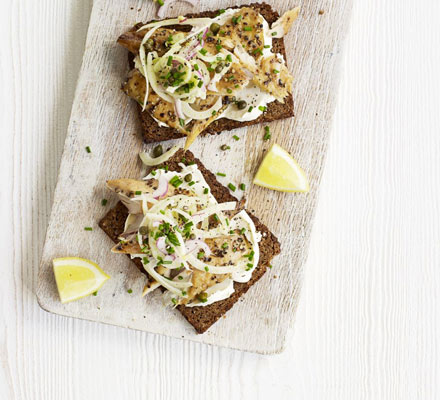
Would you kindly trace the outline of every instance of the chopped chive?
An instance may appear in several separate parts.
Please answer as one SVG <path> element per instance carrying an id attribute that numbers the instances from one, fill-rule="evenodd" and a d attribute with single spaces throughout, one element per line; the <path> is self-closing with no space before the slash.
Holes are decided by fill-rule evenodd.
<path id="1" fill-rule="evenodd" d="M 108 200 L 104 198 L 104 199 L 101 200 L 101 205 L 104 206 L 107 204 Z"/>
<path id="2" fill-rule="evenodd" d="M 155 170 L 151 171 L 151 174 L 154 176 L 157 174 Z"/>
<path id="3" fill-rule="evenodd" d="M 87 231 L 91 231 L 94 229 L 91 227 L 84 227 L 84 230 Z"/>
<path id="4" fill-rule="evenodd" d="M 130 294 L 134 291 L 132 289 L 128 289 L 127 292 L 128 293 Z"/>
<path id="5" fill-rule="evenodd" d="M 252 106 L 250 106 L 248 110 L 248 112 L 252 112 L 252 111 L 254 107 Z"/>
<path id="6" fill-rule="evenodd" d="M 250 263 L 245 264 L 247 265 L 247 267 L 251 268 L 254 266 L 252 265 L 254 264 Z"/>
<path id="7" fill-rule="evenodd" d="M 218 11 L 218 15 L 220 15 L 224 13 L 225 13 L 225 9 L 221 9 Z"/>
<path id="8" fill-rule="evenodd" d="M 209 193 L 209 189 L 207 188 L 204 189 L 204 194 L 208 194 Z"/>
<path id="9" fill-rule="evenodd" d="M 179 281 L 180 280 L 183 280 L 183 277 L 182 276 L 178 276 Z"/>
<path id="10" fill-rule="evenodd" d="M 233 135 L 233 139 L 237 141 L 241 139 L 236 135 Z"/>
<path id="11" fill-rule="evenodd" d="M 241 15 L 237 16 L 239 17 L 234 17 L 232 18 L 232 22 L 235 24 L 237 24 L 242 20 L 243 16 Z"/>
<path id="12" fill-rule="evenodd" d="M 143 261 L 144 264 L 148 264 L 149 263 L 149 259 L 147 257 L 143 257 L 142 261 Z"/>
<path id="13" fill-rule="evenodd" d="M 203 48 L 199 51 L 202 55 L 206 55 L 207 54 L 207 50 Z"/>
<path id="14" fill-rule="evenodd" d="M 231 191 L 235 191 L 236 190 L 236 186 L 234 186 L 231 182 L 230 184 L 229 182 L 228 187 Z"/>
<path id="15" fill-rule="evenodd" d="M 235 77 L 234 75 L 230 75 L 227 79 L 230 81 L 236 78 Z"/>
<path id="16" fill-rule="evenodd" d="M 185 126 L 185 122 L 184 119 L 180 118 L 179 119 L 179 123 L 181 127 L 184 127 Z"/>
<path id="17" fill-rule="evenodd" d="M 262 54 L 262 49 L 260 48 L 256 48 L 258 49 L 253 50 L 253 54 L 255 55 L 259 53 L 260 54 Z"/>
<path id="18" fill-rule="evenodd" d="M 229 219 L 227 218 L 225 218 L 226 225 L 229 226 Z"/>
<path id="19" fill-rule="evenodd" d="M 264 48 L 270 48 L 270 45 L 264 45 Z"/>
<path id="20" fill-rule="evenodd" d="M 244 31 L 252 31 L 252 27 L 250 26 L 244 26 Z"/>
<path id="21" fill-rule="evenodd" d="M 276 74 L 280 73 L 280 71 L 275 69 L 274 68 L 273 73 Z"/>
<path id="22" fill-rule="evenodd" d="M 167 66 L 171 66 L 172 64 L 173 57 L 171 56 L 169 56 L 167 62 Z"/>
<path id="23" fill-rule="evenodd" d="M 163 215 L 165 215 L 165 211 L 164 210 L 160 210 L 160 213 Z"/>
<path id="24" fill-rule="evenodd" d="M 223 243 L 221 247 L 224 249 L 227 249 L 228 247 L 228 243 L 226 242 L 224 243 Z"/>
<path id="25" fill-rule="evenodd" d="M 177 302 L 176 298 L 173 298 L 171 299 L 172 303 L 176 305 L 177 303 Z"/>
<path id="26" fill-rule="evenodd" d="M 215 110 L 213 110 L 212 113 L 213 116 L 217 114 L 217 111 Z"/>
<path id="27" fill-rule="evenodd" d="M 202 251 L 201 251 L 197 254 L 197 258 L 200 259 L 202 259 L 205 255 L 206 254 Z"/>
<path id="28" fill-rule="evenodd" d="M 217 172 L 217 176 L 226 177 L 226 174 L 219 172 Z"/>
<path id="29" fill-rule="evenodd" d="M 270 139 L 271 137 L 270 130 L 269 126 L 266 126 L 265 129 L 265 133 L 263 139 L 264 140 L 266 141 Z"/>
<path id="30" fill-rule="evenodd" d="M 276 36 L 277 34 L 277 32 L 272 32 L 271 34 L 272 36 Z"/>
<path id="31" fill-rule="evenodd" d="M 222 45 L 218 44 L 216 46 L 217 51 L 220 51 L 222 49 Z"/>
<path id="32" fill-rule="evenodd" d="M 200 80 L 197 86 L 200 88 L 203 86 L 203 81 Z"/>
<path id="33" fill-rule="evenodd" d="M 217 214 L 213 214 L 214 219 L 218 222 L 219 220 L 219 218 Z"/>
<path id="34" fill-rule="evenodd" d="M 245 191 L 246 187 L 244 183 L 240 183 L 239 187 L 241 189 L 239 190 Z"/>
<path id="35" fill-rule="evenodd" d="M 159 6 L 163 6 L 164 5 L 164 1 L 162 0 L 157 0 L 157 1 L 159 5 Z"/>
<path id="36" fill-rule="evenodd" d="M 142 191 L 136 191 L 135 194 L 137 195 L 141 195 L 142 193 Z"/>
<path id="37" fill-rule="evenodd" d="M 197 71 L 199 70 L 199 68 L 198 64 L 194 64 L 194 70 Z"/>
<path id="38" fill-rule="evenodd" d="M 259 106 L 258 109 L 263 112 L 266 111 L 267 107 L 265 106 Z"/>
<path id="39" fill-rule="evenodd" d="M 206 265 L 205 270 L 206 271 L 207 271 L 208 273 L 209 269 Z"/>
<path id="40" fill-rule="evenodd" d="M 227 93 L 230 94 L 233 92 L 231 89 L 227 88 Z"/>
<path id="41" fill-rule="evenodd" d="M 245 232 L 245 228 L 243 228 L 240 230 L 240 234 L 243 235 Z"/>
<path id="42" fill-rule="evenodd" d="M 169 183 L 175 187 L 178 188 L 176 187 L 180 186 L 183 182 L 177 175 L 175 176 L 174 177 L 170 179 Z"/>
<path id="43" fill-rule="evenodd" d="M 226 61 L 231 62 L 232 62 L 232 57 L 229 53 L 226 57 Z"/>
<path id="44" fill-rule="evenodd" d="M 97 292 L 98 293 L 96 290 L 94 293 L 93 291 L 93 296 L 97 296 Z"/>
<path id="45" fill-rule="evenodd" d="M 164 264 L 172 264 L 172 261 L 167 261 L 165 260 L 161 262 Z"/>
<path id="46" fill-rule="evenodd" d="M 182 291 L 182 295 L 185 296 L 187 295 L 187 292 L 186 291 Z"/>
<path id="47" fill-rule="evenodd" d="M 196 182 L 192 181 L 188 183 L 189 186 L 193 186 L 195 183 Z"/>
<path id="48" fill-rule="evenodd" d="M 239 84 L 234 84 L 236 85 L 233 87 L 238 88 L 241 86 Z"/>
<path id="49" fill-rule="evenodd" d="M 273 266 L 271 264 L 267 267 L 272 268 Z"/>
<path id="50" fill-rule="evenodd" d="M 91 153 L 91 149 L 90 146 L 86 146 L 85 148 L 87 152 L 87 153 Z"/>
<path id="51" fill-rule="evenodd" d="M 173 36 L 171 35 L 167 38 L 167 42 L 170 42 L 170 44 L 173 40 Z"/>

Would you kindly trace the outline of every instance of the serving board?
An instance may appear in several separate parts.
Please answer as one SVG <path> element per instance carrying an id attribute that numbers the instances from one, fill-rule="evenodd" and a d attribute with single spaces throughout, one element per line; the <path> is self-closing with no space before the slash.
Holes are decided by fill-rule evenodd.
<path id="1" fill-rule="evenodd" d="M 155 18 L 156 4 L 148 0 L 95 0 L 92 12 L 83 62 L 78 82 L 40 267 L 37 294 L 40 307 L 53 313 L 247 351 L 269 354 L 282 351 L 297 308 L 303 272 L 329 136 L 332 114 L 334 110 L 341 45 L 347 29 L 352 0 L 282 0 L 266 1 L 281 13 L 300 4 L 301 12 L 291 31 L 285 39 L 288 64 L 295 78 L 294 85 L 295 118 L 269 123 L 273 139 L 263 142 L 264 130 L 262 124 L 212 136 L 199 138 L 191 148 L 210 170 L 226 172 L 227 178 L 220 178 L 222 183 L 246 183 L 247 207 L 271 229 L 281 242 L 282 252 L 273 262 L 273 268 L 219 321 L 204 334 L 198 335 L 178 311 L 163 307 L 160 293 L 153 293 L 144 299 L 140 296 L 146 279 L 126 256 L 111 254 L 112 241 L 98 228 L 98 220 L 118 201 L 105 187 L 105 180 L 123 177 L 139 177 L 143 168 L 137 154 L 154 146 L 143 146 L 140 134 L 141 130 L 134 103 L 121 92 L 120 86 L 128 71 L 126 50 L 116 44 L 117 37 L 138 21 L 147 21 Z M 101 289 L 98 294 L 64 305 L 59 301 L 51 263 L 52 258 L 77 255 L 95 261 L 112 277 Z M 289 150 L 310 177 L 311 189 L 308 194 L 279 193 L 251 185 L 251 181 L 266 150 L 275 142 Z M 202 0 L 196 10 L 186 3 L 174 1 L 168 12 L 169 16 L 250 3 L 245 1 Z M 164 146 L 183 145 L 183 140 L 168 141 Z M 231 151 L 220 151 L 220 145 L 231 144 Z M 103 198 L 109 199 L 107 206 L 100 205 Z M 92 226 L 94 231 L 84 231 L 85 226 Z M 240 136 L 240 141 L 233 140 L 232 135 Z M 90 145 L 91 153 L 84 151 Z"/>

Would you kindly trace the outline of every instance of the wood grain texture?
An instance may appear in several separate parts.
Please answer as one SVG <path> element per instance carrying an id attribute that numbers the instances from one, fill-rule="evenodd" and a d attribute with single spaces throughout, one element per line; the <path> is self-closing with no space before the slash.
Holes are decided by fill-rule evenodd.
<path id="1" fill-rule="evenodd" d="M 271 122 L 272 141 L 291 151 L 308 173 L 311 184 L 311 193 L 295 195 L 270 191 L 248 184 L 248 208 L 268 226 L 280 240 L 282 252 L 273 262 L 273 274 L 268 273 L 227 313 L 226 317 L 201 336 L 174 310 L 164 308 L 159 291 L 145 298 L 128 293 L 127 288 L 140 295 L 146 279 L 125 256 L 116 256 L 109 251 L 112 245 L 106 235 L 96 227 L 104 211 L 100 200 L 106 195 L 105 180 L 119 177 L 136 177 L 140 175 L 141 163 L 137 156 L 142 147 L 134 102 L 125 96 L 119 88 L 127 72 L 126 51 L 115 43 L 115 39 L 137 21 L 147 21 L 153 19 L 156 5 L 150 1 L 138 10 L 133 0 L 118 1 L 96 0 L 93 7 L 83 62 L 79 78 L 40 269 L 37 294 L 40 305 L 46 310 L 59 314 L 117 325 L 237 349 L 262 353 L 277 353 L 284 348 L 287 330 L 291 324 L 298 299 L 303 265 L 306 255 L 319 184 L 328 141 L 330 122 L 335 105 L 338 52 L 348 24 L 351 0 L 341 1 L 331 6 L 328 0 L 321 4 L 329 10 L 325 19 L 318 14 L 317 4 L 304 2 L 294 29 L 284 40 L 295 80 L 293 96 L 296 104 L 295 118 Z M 209 170 L 227 172 L 223 182 L 250 182 L 268 145 L 262 141 L 263 125 L 256 125 L 234 131 L 242 138 L 230 152 L 220 152 L 219 148 L 233 133 L 199 139 L 192 149 Z M 52 258 L 75 254 L 96 261 L 112 278 L 99 292 L 98 296 L 63 305 L 59 301 L 52 269 Z M 297 0 L 276 1 L 268 2 L 281 13 L 298 5 Z M 221 1 L 200 2 L 201 9 L 217 9 L 234 4 Z M 189 6 L 178 3 L 169 16 L 188 14 Z M 95 231 L 85 231 L 84 226 L 93 226 Z M 87 145 L 93 150 L 90 154 L 84 150 Z M 176 143 L 183 145 L 183 138 Z"/>
<path id="2" fill-rule="evenodd" d="M 407 0 L 355 2 L 350 32 L 343 61 L 343 76 L 307 265 L 294 331 L 283 354 L 272 356 L 260 356 L 94 323 L 50 315 L 39 308 L 35 299 L 36 278 L 86 33 L 91 1 L 20 0 L 0 3 L 0 32 L 3 40 L 0 49 L 0 118 L 1 122 L 0 175 L 7 190 L 0 190 L 2 277 L 0 284 L 0 399 L 80 400 L 85 399 L 260 399 L 415 400 L 438 399 L 440 391 L 440 297 L 440 229 L 439 222 L 440 172 L 439 100 L 440 84 L 440 30 L 438 22 L 440 3 L 424 0 L 417 7 Z"/>

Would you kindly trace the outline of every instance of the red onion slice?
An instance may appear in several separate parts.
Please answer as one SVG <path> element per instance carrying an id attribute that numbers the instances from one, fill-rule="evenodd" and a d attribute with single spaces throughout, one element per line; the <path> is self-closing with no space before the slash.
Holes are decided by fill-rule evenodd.
<path id="1" fill-rule="evenodd" d="M 156 242 L 156 245 L 159 250 L 160 251 L 164 254 L 168 254 L 166 248 L 167 245 L 166 244 L 165 240 L 166 240 L 164 236 L 162 236 L 158 238 Z"/>
<path id="2" fill-rule="evenodd" d="M 163 176 L 162 175 L 159 179 L 158 187 L 152 194 L 153 198 L 157 200 L 161 199 L 162 198 L 167 194 L 168 190 L 168 183 L 167 179 Z"/>
<path id="3" fill-rule="evenodd" d="M 168 254 L 166 247 L 167 247 L 166 240 L 164 236 L 161 237 L 160 236 L 156 242 L 156 245 L 160 252 L 161 252 L 165 255 L 166 255 L 163 259 L 166 261 L 174 261 L 176 258 L 177 257 L 173 254 Z"/>

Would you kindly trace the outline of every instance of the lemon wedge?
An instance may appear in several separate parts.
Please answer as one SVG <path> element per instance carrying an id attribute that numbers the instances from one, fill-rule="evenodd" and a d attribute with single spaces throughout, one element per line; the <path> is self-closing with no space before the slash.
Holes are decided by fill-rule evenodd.
<path id="1" fill-rule="evenodd" d="M 279 191 L 288 192 L 309 192 L 309 182 L 304 172 L 290 154 L 277 144 L 273 144 L 264 158 L 259 168 L 253 181 L 254 184 L 267 188 Z"/>
<path id="2" fill-rule="evenodd" d="M 64 303 L 79 299 L 95 292 L 110 278 L 97 264 L 89 260 L 77 257 L 65 257 L 63 258 L 57 258 L 53 260 L 53 267 L 57 286 L 61 302 Z"/>

